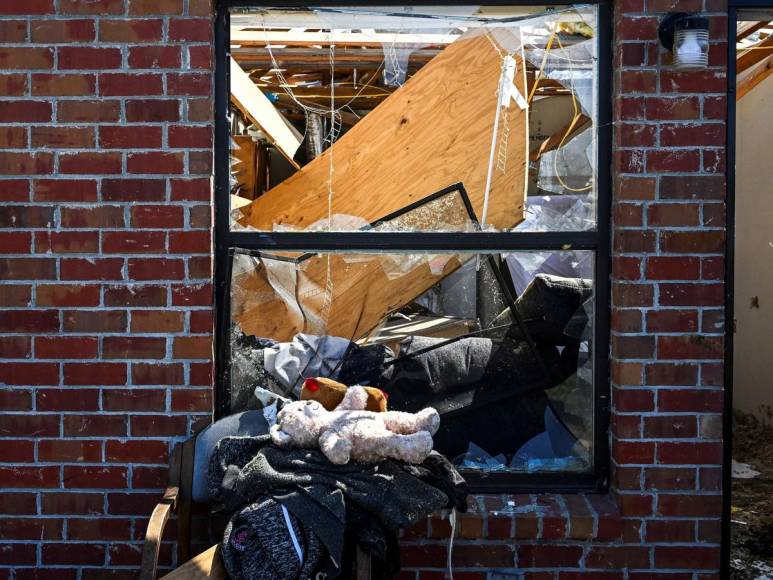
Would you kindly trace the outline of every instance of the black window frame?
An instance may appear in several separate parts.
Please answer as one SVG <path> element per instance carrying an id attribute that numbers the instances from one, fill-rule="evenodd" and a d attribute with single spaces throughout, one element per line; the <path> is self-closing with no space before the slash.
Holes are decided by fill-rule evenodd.
<path id="1" fill-rule="evenodd" d="M 233 249 L 258 250 L 334 251 L 371 250 L 417 251 L 514 252 L 528 250 L 591 250 L 595 251 L 594 270 L 593 370 L 594 408 L 593 425 L 594 432 L 592 469 L 583 473 L 561 472 L 464 472 L 473 491 L 483 493 L 529 492 L 604 491 L 608 488 L 610 391 L 609 383 L 611 231 L 612 93 L 612 33 L 611 0 L 588 2 L 598 7 L 598 117 L 595 121 L 597 133 L 597 222 L 595 231 L 553 232 L 470 232 L 461 233 L 431 232 L 246 232 L 230 230 L 229 153 L 230 128 L 228 123 L 229 91 L 228 64 L 229 42 L 229 9 L 236 7 L 306 7 L 310 3 L 291 0 L 276 1 L 218 0 L 215 18 L 215 145 L 214 162 L 215 210 L 214 215 L 216 332 L 215 337 L 215 418 L 229 414 L 230 393 L 230 286 L 231 256 Z M 315 2 L 314 6 L 384 6 L 384 1 L 355 0 L 348 2 Z M 470 5 L 469 1 L 430 1 L 410 3 L 415 6 Z M 512 6 L 534 6 L 538 1 L 517 0 L 506 3 Z M 560 0 L 550 6 L 570 5 L 577 2 Z"/>

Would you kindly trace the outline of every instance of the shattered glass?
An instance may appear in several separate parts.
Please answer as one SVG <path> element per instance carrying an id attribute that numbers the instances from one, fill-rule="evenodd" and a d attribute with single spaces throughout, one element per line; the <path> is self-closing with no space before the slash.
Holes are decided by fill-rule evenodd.
<path id="1" fill-rule="evenodd" d="M 299 148 L 295 160 L 297 167 L 271 168 L 270 187 L 253 199 L 242 196 L 237 175 L 244 176 L 245 160 L 235 160 L 231 171 L 232 229 L 243 231 L 356 231 L 443 188 L 460 182 L 466 190 L 474 217 L 488 231 L 590 231 L 596 228 L 598 81 L 597 8 L 591 4 L 557 8 L 505 6 L 422 6 L 231 9 L 232 55 L 298 134 L 311 143 Z M 428 82 L 418 94 L 409 91 L 420 82 L 418 74 L 435 66 L 459 42 L 481 52 L 467 63 L 468 51 L 457 51 L 441 73 L 447 83 Z M 424 220 L 402 224 L 398 231 L 470 231 L 429 212 Z M 486 83 L 486 90 L 469 102 L 464 99 Z M 379 121 L 359 130 L 371 114 Z M 275 146 L 269 136 L 261 135 L 270 150 Z M 324 126 L 309 130 L 309 119 Z M 248 131 L 234 121 L 232 131 Z M 239 106 L 231 109 L 238 122 Z M 374 231 L 395 231 L 381 226 Z"/>
<path id="2" fill-rule="evenodd" d="M 592 459 L 592 252 L 519 252 L 496 254 L 361 252 L 297 254 L 236 250 L 233 255 L 231 289 L 232 335 L 231 401 L 233 413 L 246 408 L 266 408 L 269 417 L 285 399 L 298 399 L 304 378 L 326 376 L 348 385 L 363 384 L 380 388 L 387 394 L 390 409 L 414 412 L 431 405 L 441 413 L 441 427 L 435 438 L 435 447 L 461 467 L 485 471 L 587 471 Z"/>

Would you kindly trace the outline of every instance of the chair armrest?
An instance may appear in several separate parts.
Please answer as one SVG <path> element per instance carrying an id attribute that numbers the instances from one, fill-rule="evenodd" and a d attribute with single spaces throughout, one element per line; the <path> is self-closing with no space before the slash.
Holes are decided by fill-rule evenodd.
<path id="1" fill-rule="evenodd" d="M 164 528 L 169 518 L 170 514 L 175 508 L 179 493 L 179 487 L 168 487 L 165 491 L 161 500 L 154 509 L 148 524 L 142 554 L 140 580 L 156 580 L 158 560 Z"/>

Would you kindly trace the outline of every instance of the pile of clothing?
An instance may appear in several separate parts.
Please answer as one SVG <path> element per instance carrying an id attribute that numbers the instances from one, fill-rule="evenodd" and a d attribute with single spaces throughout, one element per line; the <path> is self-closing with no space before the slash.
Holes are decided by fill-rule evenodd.
<path id="1" fill-rule="evenodd" d="M 333 466 L 319 450 L 281 450 L 273 446 L 269 435 L 248 437 L 224 437 L 216 446 L 210 460 L 208 475 L 209 493 L 218 509 L 231 514 L 221 547 L 222 558 L 230 577 L 236 580 L 285 580 L 321 577 L 334 578 L 350 570 L 353 550 L 357 544 L 374 558 L 376 569 L 391 573 L 399 569 L 397 530 L 411 526 L 435 511 L 444 508 L 462 511 L 466 509 L 467 486 L 462 477 L 443 456 L 433 452 L 422 464 L 414 465 L 387 460 L 373 465 L 354 463 Z"/>

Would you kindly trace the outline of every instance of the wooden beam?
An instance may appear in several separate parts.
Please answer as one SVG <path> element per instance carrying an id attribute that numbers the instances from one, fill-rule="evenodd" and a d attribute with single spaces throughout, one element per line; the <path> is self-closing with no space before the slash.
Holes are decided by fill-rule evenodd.
<path id="1" fill-rule="evenodd" d="M 736 73 L 739 74 L 769 56 L 773 53 L 773 36 L 771 36 L 741 52 L 737 57 L 736 62 Z"/>
<path id="2" fill-rule="evenodd" d="M 762 82 L 773 73 L 773 54 L 763 62 L 758 65 L 739 81 L 736 88 L 736 101 L 741 99 L 755 87 Z"/>
<path id="3" fill-rule="evenodd" d="M 424 34 L 402 33 L 364 33 L 340 32 L 336 31 L 332 36 L 332 42 L 337 48 L 346 46 L 357 47 L 371 47 L 380 48 L 384 45 L 405 45 L 444 46 L 450 44 L 459 38 L 459 34 Z M 272 47 L 279 46 L 293 46 L 297 47 L 310 46 L 329 46 L 331 42 L 331 35 L 327 32 L 307 32 L 297 33 L 290 31 L 260 30 L 240 30 L 231 32 L 230 41 L 232 45 L 239 45 L 243 47 L 264 47 L 269 43 Z"/>
<path id="4" fill-rule="evenodd" d="M 746 22 L 740 25 L 738 28 L 736 36 L 736 42 L 739 42 L 754 33 L 768 26 L 770 22 L 764 21 L 758 22 Z"/>
<path id="5" fill-rule="evenodd" d="M 247 118 L 261 129 L 268 139 L 294 167 L 300 167 L 293 158 L 302 141 L 302 136 L 292 128 L 263 93 L 256 87 L 254 83 L 235 60 L 231 57 L 230 66 L 231 99 Z"/>

